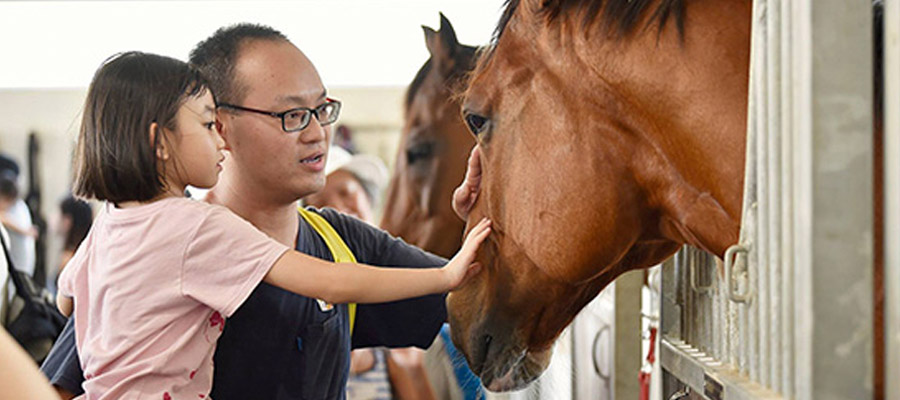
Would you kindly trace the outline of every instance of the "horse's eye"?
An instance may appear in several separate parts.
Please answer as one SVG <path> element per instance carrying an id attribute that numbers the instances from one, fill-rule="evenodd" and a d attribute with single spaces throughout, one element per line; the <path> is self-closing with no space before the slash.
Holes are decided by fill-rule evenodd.
<path id="1" fill-rule="evenodd" d="M 416 143 L 409 146 L 406 151 L 407 161 L 408 165 L 412 165 L 419 161 L 424 160 L 430 158 L 433 154 L 433 144 L 430 142 L 419 142 L 421 143 Z"/>
<path id="2" fill-rule="evenodd" d="M 469 129 L 476 137 L 485 132 L 489 126 L 490 120 L 486 117 L 477 114 L 471 113 L 466 113 L 464 118 Z"/>

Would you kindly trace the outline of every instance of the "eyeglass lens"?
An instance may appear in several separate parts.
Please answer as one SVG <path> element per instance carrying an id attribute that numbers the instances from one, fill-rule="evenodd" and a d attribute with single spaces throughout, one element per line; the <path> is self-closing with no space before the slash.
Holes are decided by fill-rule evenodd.
<path id="1" fill-rule="evenodd" d="M 304 129 L 309 123 L 311 118 L 311 114 L 315 113 L 320 124 L 324 126 L 335 122 L 339 113 L 339 105 L 335 102 L 328 102 L 319 106 L 313 111 L 302 109 L 287 113 L 283 118 L 285 131 L 292 131 Z"/>

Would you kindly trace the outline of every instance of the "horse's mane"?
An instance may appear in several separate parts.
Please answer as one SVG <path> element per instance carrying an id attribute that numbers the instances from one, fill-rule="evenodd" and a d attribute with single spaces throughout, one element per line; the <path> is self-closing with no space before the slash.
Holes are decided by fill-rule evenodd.
<path id="1" fill-rule="evenodd" d="M 615 34 L 618 38 L 622 38 L 635 30 L 644 15 L 653 3 L 658 3 L 647 26 L 656 23 L 660 32 L 668 21 L 670 16 L 674 16 L 679 33 L 683 37 L 686 0 L 543 0 L 541 8 L 539 12 L 544 15 L 549 23 L 558 18 L 559 15 L 571 12 L 583 12 L 583 28 L 588 28 L 596 19 L 601 18 L 603 28 L 606 32 Z M 519 5 L 521 0 L 506 0 L 505 8 L 492 39 L 492 44 L 496 44 Z"/>

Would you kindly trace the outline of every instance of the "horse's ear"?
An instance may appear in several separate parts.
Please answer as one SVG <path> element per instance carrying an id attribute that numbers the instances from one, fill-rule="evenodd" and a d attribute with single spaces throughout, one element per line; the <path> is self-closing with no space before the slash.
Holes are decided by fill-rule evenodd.
<path id="1" fill-rule="evenodd" d="M 443 13 L 440 13 L 440 19 L 441 21 L 439 33 L 440 33 L 442 41 L 448 48 L 455 50 L 459 45 L 455 31 L 450 22 Z"/>
<path id="2" fill-rule="evenodd" d="M 447 18 L 441 12 L 440 16 L 441 20 L 441 26 L 439 31 L 435 31 L 429 27 L 423 26 L 425 35 L 426 45 L 431 55 L 432 62 L 436 65 L 443 71 L 449 71 L 454 66 L 454 57 L 459 46 L 454 29 Z"/>
<path id="3" fill-rule="evenodd" d="M 424 32 L 426 45 L 430 53 L 432 53 L 432 57 L 434 57 L 434 53 L 433 46 L 436 46 L 438 39 L 438 32 L 427 26 L 423 25 L 422 24 L 422 28 Z"/>

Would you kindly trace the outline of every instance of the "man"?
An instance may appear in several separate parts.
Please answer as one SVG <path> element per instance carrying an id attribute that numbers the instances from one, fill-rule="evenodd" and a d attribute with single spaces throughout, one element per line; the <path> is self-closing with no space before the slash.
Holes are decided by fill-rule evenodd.
<path id="1" fill-rule="evenodd" d="M 227 207 L 275 239 L 313 256 L 331 260 L 331 253 L 322 238 L 297 214 L 296 201 L 321 189 L 325 183 L 324 166 L 332 135 L 330 114 L 322 110 L 331 102 L 316 70 L 303 53 L 278 32 L 268 27 L 243 24 L 220 29 L 191 52 L 190 60 L 209 77 L 219 108 L 216 122 L 229 152 L 217 185 L 208 193 L 207 200 Z M 446 316 L 443 296 L 438 295 L 385 304 L 359 305 L 351 337 L 348 305 L 323 307 L 316 301 L 262 283 L 226 324 L 218 345 L 212 399 L 343 399 L 351 347 L 384 346 L 429 346 Z M 329 222 L 361 263 L 386 266 L 441 265 L 446 261 L 424 252 L 358 220 L 330 210 L 316 211 Z M 81 377 L 70 326 L 66 328 L 42 369 L 63 394 L 80 392 Z M 475 198 L 461 195 L 457 208 L 468 209 Z"/>

